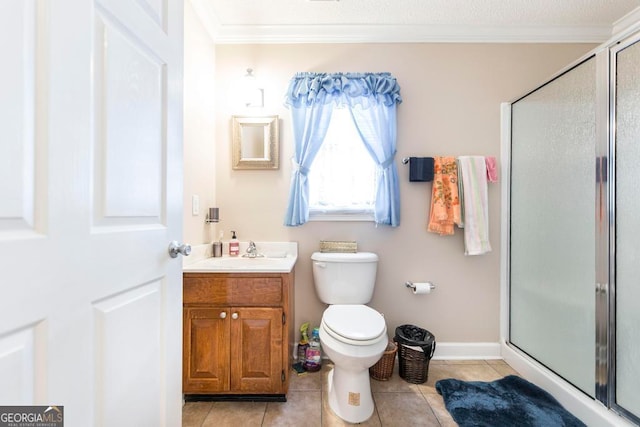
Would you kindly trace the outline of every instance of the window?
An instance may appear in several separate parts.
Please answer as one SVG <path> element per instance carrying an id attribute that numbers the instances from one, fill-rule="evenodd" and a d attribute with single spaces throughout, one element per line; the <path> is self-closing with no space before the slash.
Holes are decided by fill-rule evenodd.
<path id="1" fill-rule="evenodd" d="M 375 201 L 376 179 L 376 165 L 364 145 L 347 108 L 334 108 L 327 133 L 323 143 L 310 169 L 309 178 L 309 207 L 310 219 L 321 220 L 333 219 L 352 220 L 373 219 Z"/>
<path id="2" fill-rule="evenodd" d="M 295 152 L 292 161 L 291 187 L 284 222 L 285 226 L 300 226 L 310 220 L 310 186 L 313 181 L 311 174 L 315 168 L 316 185 L 314 202 L 319 212 L 350 213 L 335 219 L 360 220 L 365 218 L 354 218 L 356 212 L 367 212 L 375 223 L 397 227 L 400 222 L 400 196 L 397 170 L 394 161 L 396 153 L 396 114 L 397 104 L 401 103 L 400 88 L 395 78 L 390 73 L 318 73 L 302 72 L 295 75 L 290 82 L 285 102 L 291 113 Z M 325 166 L 313 167 L 325 142 L 328 128 L 332 128 L 334 144 L 326 141 L 330 159 L 323 162 Z M 352 143 L 353 150 L 345 148 L 349 142 L 358 141 L 361 135 L 361 145 Z M 347 150 L 345 154 L 333 155 L 331 149 Z M 345 176 L 335 177 L 338 171 L 347 172 Z M 344 159 L 343 167 L 338 167 L 339 159 Z M 347 110 L 340 111 L 333 108 L 342 106 Z M 345 193 L 347 185 L 352 189 Z"/>

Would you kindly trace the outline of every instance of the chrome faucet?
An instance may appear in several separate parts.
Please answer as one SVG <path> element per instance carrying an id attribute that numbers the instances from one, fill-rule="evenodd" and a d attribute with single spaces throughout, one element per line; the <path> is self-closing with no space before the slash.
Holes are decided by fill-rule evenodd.
<path id="1" fill-rule="evenodd" d="M 246 249 L 246 253 L 242 256 L 244 257 L 253 258 L 260 257 L 264 256 L 262 254 L 258 254 L 257 247 L 256 248 L 255 242 L 251 241 L 250 240 L 248 248 Z"/>

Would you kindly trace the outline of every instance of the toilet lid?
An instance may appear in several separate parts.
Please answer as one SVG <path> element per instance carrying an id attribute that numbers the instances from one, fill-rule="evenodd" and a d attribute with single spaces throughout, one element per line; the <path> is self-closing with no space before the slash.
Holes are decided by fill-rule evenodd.
<path id="1" fill-rule="evenodd" d="M 350 340 L 361 341 L 369 341 L 379 337 L 381 334 L 385 333 L 386 325 L 384 318 L 379 312 L 365 305 L 332 305 L 326 309 L 323 315 L 323 322 L 326 327 L 330 329 L 333 333 Z"/>

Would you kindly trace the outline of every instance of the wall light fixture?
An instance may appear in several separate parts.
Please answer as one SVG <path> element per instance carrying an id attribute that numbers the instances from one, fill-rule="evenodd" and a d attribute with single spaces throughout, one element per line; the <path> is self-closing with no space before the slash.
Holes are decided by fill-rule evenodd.
<path id="1" fill-rule="evenodd" d="M 243 102 L 246 107 L 258 107 L 260 108 L 264 106 L 264 90 L 258 86 L 259 84 L 253 72 L 254 70 L 251 68 L 247 68 L 246 73 L 243 80 Z"/>

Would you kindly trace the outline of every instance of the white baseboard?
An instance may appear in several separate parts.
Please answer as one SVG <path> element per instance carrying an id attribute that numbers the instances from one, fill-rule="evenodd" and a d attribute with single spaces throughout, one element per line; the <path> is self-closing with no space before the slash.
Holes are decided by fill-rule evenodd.
<path id="1" fill-rule="evenodd" d="M 435 360 L 463 360 L 486 359 L 502 359 L 500 345 L 498 342 L 492 343 L 466 343 L 444 342 L 436 342 L 436 349 L 433 358 Z"/>
<path id="2" fill-rule="evenodd" d="M 500 343 L 446 343 L 436 342 L 436 349 L 434 353 L 433 360 L 477 360 L 502 359 Z M 293 359 L 297 361 L 297 343 L 294 344 Z M 323 354 L 323 358 L 327 360 L 327 356 Z"/>

